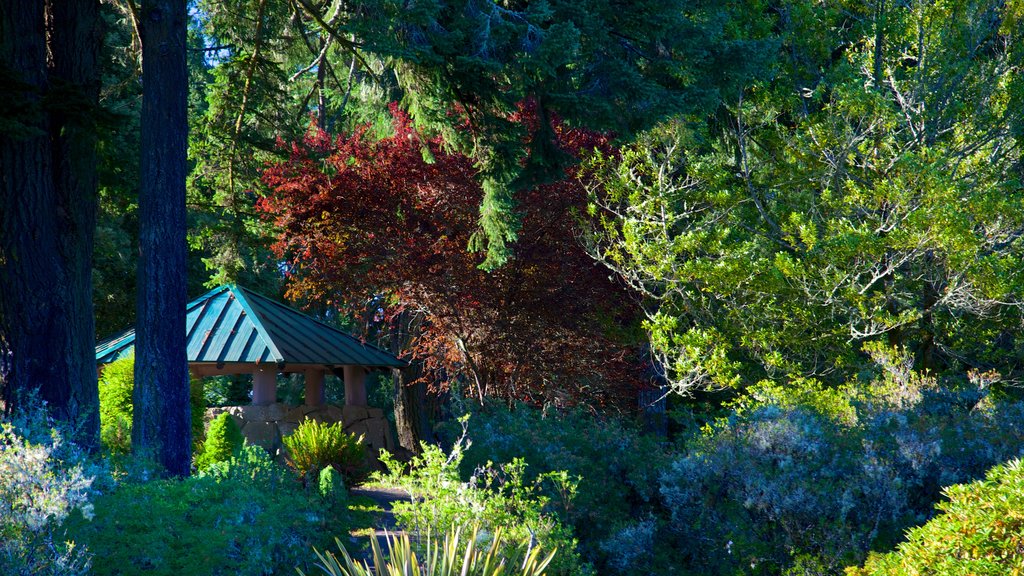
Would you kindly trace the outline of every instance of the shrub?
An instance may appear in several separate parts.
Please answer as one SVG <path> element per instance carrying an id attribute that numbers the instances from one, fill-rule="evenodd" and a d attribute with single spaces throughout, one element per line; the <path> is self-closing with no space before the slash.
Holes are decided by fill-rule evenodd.
<path id="1" fill-rule="evenodd" d="M 129 356 L 110 363 L 104 367 L 99 379 L 99 392 L 101 431 L 101 440 L 105 448 L 114 454 L 122 455 L 130 452 L 132 417 L 132 398 L 134 382 L 134 356 Z"/>
<path id="2" fill-rule="evenodd" d="M 393 512 L 398 523 L 403 529 L 419 534 L 440 534 L 455 526 L 477 525 L 489 534 L 503 529 L 513 542 L 534 538 L 542 548 L 561 551 L 550 567 L 550 574 L 591 574 L 593 569 L 579 557 L 571 528 L 562 523 L 541 488 L 545 482 L 555 483 L 570 499 L 576 488 L 575 482 L 564 473 L 543 474 L 532 481 L 526 481 L 526 463 L 520 459 L 498 466 L 492 464 L 479 468 L 465 482 L 460 478 L 459 469 L 465 446 L 464 436 L 448 455 L 436 446 L 422 444 L 422 454 L 413 458 L 408 466 L 396 461 L 384 450 L 381 454 L 381 460 L 389 470 L 389 475 L 378 475 L 377 479 L 388 485 L 403 489 L 410 494 L 409 500 L 393 503 Z"/>
<path id="3" fill-rule="evenodd" d="M 655 555 L 657 540 L 657 524 L 653 517 L 625 526 L 601 542 L 600 546 L 607 566 L 613 571 L 619 573 L 626 573 L 640 571 L 648 572 Z"/>
<path id="4" fill-rule="evenodd" d="M 661 492 L 670 524 L 659 539 L 674 550 L 676 564 L 686 565 L 692 574 L 840 574 L 845 566 L 862 562 L 869 550 L 892 548 L 910 526 L 926 522 L 943 486 L 980 477 L 988 467 L 1019 455 L 1024 444 L 1024 402 L 993 399 L 988 379 L 978 375 L 941 381 L 909 372 L 907 362 L 881 358 L 885 371 L 869 383 L 852 383 L 840 389 L 826 389 L 811 381 L 794 382 L 788 387 L 760 384 L 734 405 L 731 413 L 692 438 L 661 480 Z"/>
<path id="5" fill-rule="evenodd" d="M 134 356 L 130 355 L 104 366 L 99 379 L 99 390 L 101 433 L 101 440 L 105 448 L 116 456 L 128 454 L 131 446 L 132 402 L 134 383 Z M 190 382 L 190 415 L 194 450 L 198 451 L 201 447 L 203 439 L 205 403 L 202 381 L 193 378 Z"/>
<path id="6" fill-rule="evenodd" d="M 261 575 L 292 572 L 294 565 L 312 561 L 310 546 L 327 544 L 320 535 L 327 530 L 345 529 L 343 511 L 325 508 L 320 500 L 306 493 L 287 470 L 273 462 L 265 450 L 256 446 L 246 446 L 227 462 L 214 463 L 203 473 L 183 480 L 171 479 L 152 480 L 144 483 L 121 483 L 115 491 L 95 499 L 95 517 L 91 523 L 77 520 L 69 530 L 95 554 L 93 575 L 125 576 L 135 574 L 178 576 L 184 574 Z"/>
<path id="7" fill-rule="evenodd" d="M 580 542 L 579 551 L 602 572 L 610 568 L 609 562 L 621 564 L 623 555 L 611 551 L 622 551 L 624 535 L 636 536 L 653 532 L 659 501 L 659 476 L 668 467 L 669 457 L 656 438 L 643 435 L 625 422 L 612 418 L 600 418 L 581 412 L 547 412 L 524 405 L 518 405 L 512 410 L 494 405 L 472 416 L 470 431 L 473 442 L 466 451 L 462 472 L 466 475 L 490 462 L 509 462 L 518 457 L 528 463 L 526 480 L 531 482 L 543 475 L 561 471 L 578 480 L 576 490 L 570 501 L 554 482 L 544 482 L 538 487 L 564 521 L 571 525 Z M 640 532 L 628 530 L 639 524 L 644 527 Z"/>
<path id="8" fill-rule="evenodd" d="M 203 449 L 196 459 L 196 465 L 199 470 L 204 470 L 214 463 L 227 461 L 241 449 L 244 443 L 244 438 L 233 417 L 227 413 L 223 413 L 211 420 L 203 445 Z"/>
<path id="9" fill-rule="evenodd" d="M 307 419 L 300 423 L 297 429 L 290 435 L 283 438 L 283 442 L 287 451 L 289 463 L 302 478 L 311 478 L 330 465 L 340 472 L 351 482 L 358 478 L 365 466 L 366 454 L 362 436 L 345 433 L 340 422 L 331 425 Z"/>
<path id="10" fill-rule="evenodd" d="M 321 497 L 328 501 L 338 503 L 344 503 L 347 499 L 348 495 L 346 487 L 340 473 L 330 466 L 329 466 L 320 471 L 318 482 L 318 489 Z"/>
<path id="11" fill-rule="evenodd" d="M 935 506 L 941 514 L 924 525 L 910 531 L 906 542 L 899 545 L 895 552 L 871 555 L 863 568 L 847 568 L 847 576 L 887 576 L 950 575 L 1000 576 L 1021 574 L 1024 569 L 1024 551 L 1020 545 L 1024 540 L 1024 466 L 1019 459 L 992 469 L 982 481 L 952 486 L 943 492 L 948 499 Z"/>
<path id="12" fill-rule="evenodd" d="M 60 536 L 62 524 L 73 511 L 78 510 L 85 519 L 92 516 L 92 507 L 88 499 L 93 478 L 86 475 L 83 466 L 84 453 L 65 443 L 61 432 L 49 426 L 41 410 L 33 409 L 31 414 L 25 413 L 17 417 L 19 427 L 11 422 L 0 422 L 0 574 L 12 576 L 47 574 L 55 576 L 69 576 L 88 573 L 89 559 L 85 549 Z"/>
<path id="13" fill-rule="evenodd" d="M 789 567 L 793 551 L 830 559 L 833 573 L 867 549 L 877 535 L 875 525 L 892 526 L 906 510 L 905 494 L 894 486 L 892 470 L 884 461 L 868 467 L 858 456 L 859 435 L 843 429 L 838 423 L 803 406 L 785 409 L 769 404 L 719 423 L 692 443 L 686 456 L 675 461 L 662 479 L 662 494 L 670 516 L 670 531 L 678 556 L 693 567 L 693 574 L 779 574 Z"/>
<path id="14" fill-rule="evenodd" d="M 376 538 L 371 539 L 372 562 L 355 562 L 340 541 L 336 540 L 341 560 L 333 552 L 317 553 L 320 560 L 319 569 L 327 576 L 370 576 L 378 574 L 416 574 L 424 576 L 452 576 L 457 573 L 463 576 L 543 576 L 556 551 L 543 556 L 539 547 L 531 547 L 529 539 L 517 548 L 506 545 L 500 530 L 489 537 L 474 529 L 467 539 L 463 539 L 459 527 L 448 531 L 442 543 L 428 537 L 421 560 L 407 534 L 387 535 L 388 555 L 384 554 Z M 299 575 L 306 576 L 299 568 Z"/>

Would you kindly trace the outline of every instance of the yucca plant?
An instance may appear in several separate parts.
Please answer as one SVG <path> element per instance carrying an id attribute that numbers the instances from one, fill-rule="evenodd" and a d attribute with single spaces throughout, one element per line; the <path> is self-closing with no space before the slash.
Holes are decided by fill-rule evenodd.
<path id="1" fill-rule="evenodd" d="M 363 437 L 344 432 L 341 422 L 330 425 L 312 420 L 304 420 L 292 434 L 283 438 L 283 443 L 287 451 L 289 463 L 302 478 L 312 477 L 328 466 L 332 466 L 346 477 L 350 482 L 358 477 L 364 468 L 366 455 Z"/>
<path id="2" fill-rule="evenodd" d="M 495 532 L 489 543 L 480 548 L 480 529 L 474 528 L 468 539 L 463 539 L 462 528 L 454 528 L 446 534 L 443 543 L 428 536 L 421 560 L 407 534 L 386 534 L 388 552 L 386 556 L 376 538 L 371 538 L 372 561 L 355 562 L 340 540 L 335 539 L 341 558 L 329 551 L 323 553 L 316 551 L 319 562 L 317 566 L 325 576 L 542 576 L 555 554 L 556 549 L 542 557 L 540 548 L 527 541 L 517 548 L 505 544 L 500 529 Z M 299 575 L 305 576 L 304 572 L 297 568 Z"/>

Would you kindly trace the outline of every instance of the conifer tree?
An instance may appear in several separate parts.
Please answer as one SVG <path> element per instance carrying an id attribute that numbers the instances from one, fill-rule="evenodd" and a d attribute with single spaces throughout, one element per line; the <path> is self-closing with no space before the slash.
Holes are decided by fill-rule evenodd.
<path id="1" fill-rule="evenodd" d="M 185 193 L 187 132 L 186 4 L 184 0 L 149 0 L 141 4 L 139 21 L 142 40 L 143 92 L 141 123 L 141 188 L 139 198 L 140 235 L 133 405 L 132 445 L 134 452 L 156 458 L 171 475 L 188 476 L 191 463 L 191 423 L 189 403 L 189 376 L 186 357 L 185 307 L 187 303 Z"/>

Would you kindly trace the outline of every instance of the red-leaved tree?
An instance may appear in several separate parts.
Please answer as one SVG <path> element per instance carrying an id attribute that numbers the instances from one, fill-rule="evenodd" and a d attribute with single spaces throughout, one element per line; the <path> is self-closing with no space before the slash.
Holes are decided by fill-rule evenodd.
<path id="1" fill-rule="evenodd" d="M 584 208 L 587 196 L 583 181 L 570 171 L 562 181 L 538 186 L 519 197 L 523 218 L 514 261 L 491 273 L 477 268 L 482 256 L 466 250 L 477 225 L 482 194 L 471 159 L 447 149 L 439 138 L 424 138 L 414 130 L 407 115 L 393 107 L 394 135 L 377 141 L 363 129 L 344 137 L 331 137 L 313 128 L 304 140 L 291 145 L 290 159 L 267 168 L 262 176 L 271 193 L 258 204 L 280 230 L 274 249 L 288 268 L 290 298 L 328 304 L 363 318 L 369 312 L 392 330 L 405 331 L 394 347 L 419 366 L 418 379 L 438 389 L 457 384 L 466 395 L 478 398 L 492 397 L 536 403 L 583 404 L 597 408 L 623 406 L 636 401 L 638 351 L 629 335 L 637 320 L 629 296 L 585 252 L 578 240 L 575 212 Z M 571 155 L 609 146 L 605 136 L 554 125 L 558 144 Z"/>

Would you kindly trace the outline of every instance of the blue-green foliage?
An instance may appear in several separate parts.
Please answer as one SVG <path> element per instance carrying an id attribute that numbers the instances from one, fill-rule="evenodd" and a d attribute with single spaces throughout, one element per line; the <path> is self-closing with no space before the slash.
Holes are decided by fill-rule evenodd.
<path id="1" fill-rule="evenodd" d="M 89 497 L 98 470 L 87 461 L 85 451 L 64 440 L 69 434 L 49 420 L 41 403 L 31 399 L 24 409 L 0 419 L 0 574 L 7 576 L 47 575 L 52 576 L 75 576 L 88 574 L 90 557 L 86 549 L 64 534 L 62 524 L 73 511 L 88 517 L 93 513 Z"/>
<path id="2" fill-rule="evenodd" d="M 510 410 L 497 407 L 474 415 L 469 426 L 473 442 L 467 451 L 462 469 L 465 475 L 489 461 L 502 462 L 520 458 L 528 463 L 527 478 L 532 481 L 541 474 L 565 471 L 569 477 L 578 479 L 578 486 L 571 500 L 552 482 L 541 483 L 540 488 L 564 521 L 571 525 L 580 542 L 579 552 L 602 573 L 611 564 L 621 565 L 626 557 L 634 569 L 643 568 L 652 558 L 653 547 L 623 546 L 624 541 L 636 538 L 652 545 L 655 522 L 652 517 L 658 502 L 658 478 L 667 463 L 667 455 L 655 438 L 641 435 L 636 430 L 617 420 L 597 418 L 582 412 L 544 414 L 541 410 L 522 405 Z"/>
<path id="3" fill-rule="evenodd" d="M 909 532 L 907 540 L 892 553 L 871 555 L 863 569 L 847 568 L 847 576 L 917 576 L 925 574 L 946 575 L 996 576 L 1019 575 L 1024 564 L 1024 552 L 1020 545 L 1024 532 L 1024 516 L 1020 513 L 1024 505 L 1024 467 L 1019 459 L 991 469 L 983 481 L 952 486 L 945 490 L 946 500 L 936 506 L 941 514 L 924 525 Z"/>
<path id="4" fill-rule="evenodd" d="M 544 473 L 562 470 L 578 483 L 573 497 L 563 503 L 554 484 L 540 483 L 538 489 L 579 538 L 579 553 L 602 574 L 665 573 L 700 575 L 839 575 L 846 566 L 861 563 L 870 550 L 889 550 L 911 527 L 929 520 L 945 486 L 981 478 L 989 467 L 1020 455 L 1024 446 L 1024 403 L 999 388 L 992 375 L 936 379 L 911 372 L 909 361 L 899 353 L 873 348 L 878 372 L 842 386 L 830 387 L 811 380 L 756 384 L 722 411 L 723 416 L 679 441 L 672 456 L 663 445 L 620 423 L 579 414 L 547 414 L 528 408 L 488 410 L 474 416 L 469 430 L 474 442 L 465 455 L 462 478 L 489 461 L 525 460 L 524 476 L 529 482 Z"/>
<path id="5" fill-rule="evenodd" d="M 323 547 L 331 535 L 344 531 L 337 510 L 323 506 L 321 500 L 304 492 L 288 471 L 272 461 L 263 448 L 247 446 L 227 462 L 214 463 L 205 472 L 187 479 L 152 480 L 144 483 L 122 483 L 114 491 L 95 499 L 95 516 L 91 522 L 77 520 L 69 531 L 94 554 L 93 575 L 128 575 L 145 573 L 149 575 L 261 575 L 275 573 L 291 573 L 296 565 L 309 566 L 311 545 Z"/>
<path id="6" fill-rule="evenodd" d="M 987 468 L 1020 454 L 1024 443 L 1024 403 L 994 399 L 983 376 L 974 376 L 968 381 L 937 381 L 907 371 L 891 370 L 873 383 L 829 390 L 810 382 L 798 382 L 787 388 L 764 384 L 755 387 L 729 414 L 694 437 L 661 478 L 661 492 L 668 522 L 661 540 L 688 574 L 839 574 L 844 566 L 861 562 L 869 550 L 889 549 L 910 527 L 928 520 L 944 486 L 981 477 Z"/>

